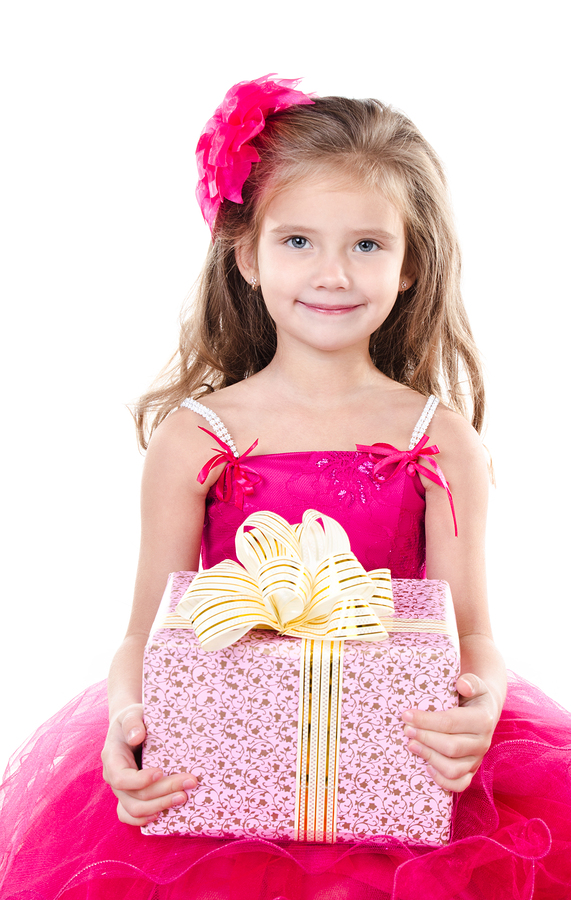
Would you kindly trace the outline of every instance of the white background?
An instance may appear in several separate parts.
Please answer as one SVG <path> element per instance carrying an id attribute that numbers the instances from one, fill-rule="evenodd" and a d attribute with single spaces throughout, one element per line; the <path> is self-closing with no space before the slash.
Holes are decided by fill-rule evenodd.
<path id="1" fill-rule="evenodd" d="M 126 404 L 142 393 L 176 347 L 178 312 L 198 273 L 210 237 L 194 201 L 194 147 L 202 127 L 231 84 L 275 71 L 283 77 L 304 76 L 303 89 L 324 95 L 375 96 L 406 111 L 446 161 L 465 256 L 464 295 L 487 370 L 491 416 L 486 439 L 496 468 L 489 532 L 490 597 L 496 637 L 508 663 L 570 709 L 569 656 L 569 453 L 568 376 L 569 116 L 563 4 L 427 2 L 357 4 L 220 2 L 191 11 L 191 2 L 29 2 L 22 0 L 8 7 L 0 27 L 2 224 L 3 518 L 1 764 L 30 731 L 86 685 L 103 677 L 127 624 L 138 543 L 138 485 L 142 463 Z"/>

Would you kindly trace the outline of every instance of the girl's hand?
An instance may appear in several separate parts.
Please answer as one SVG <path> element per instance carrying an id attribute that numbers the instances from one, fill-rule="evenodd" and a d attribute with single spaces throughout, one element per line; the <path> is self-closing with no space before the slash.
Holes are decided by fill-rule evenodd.
<path id="1" fill-rule="evenodd" d="M 117 810 L 120 821 L 132 825 L 143 826 L 157 819 L 161 811 L 171 807 L 182 806 L 188 799 L 186 791 L 196 788 L 198 782 L 196 777 L 189 772 L 163 777 L 162 771 L 157 768 L 139 770 L 134 754 L 135 749 L 143 742 L 146 732 L 143 720 L 143 704 L 134 704 L 121 711 L 110 725 L 102 755 L 104 780 L 111 786 L 118 800 Z"/>
<path id="2" fill-rule="evenodd" d="M 499 714 L 495 700 L 482 679 L 472 673 L 461 675 L 455 685 L 460 697 L 459 708 L 441 712 L 433 712 L 417 710 L 405 710 L 401 716 L 405 724 L 404 733 L 409 739 L 409 749 L 428 763 L 427 770 L 438 785 L 447 790 L 461 792 L 468 787 L 490 745 Z"/>

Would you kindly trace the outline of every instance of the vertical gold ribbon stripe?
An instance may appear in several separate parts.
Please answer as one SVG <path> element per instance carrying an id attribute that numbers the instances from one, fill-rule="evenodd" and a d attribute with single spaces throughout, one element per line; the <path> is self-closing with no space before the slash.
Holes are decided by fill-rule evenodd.
<path id="1" fill-rule="evenodd" d="M 341 714 L 341 684 L 343 643 L 339 641 L 316 641 L 303 639 L 301 643 L 299 719 L 298 724 L 298 757 L 296 778 L 295 837 L 299 840 L 334 843 L 336 836 L 337 781 L 338 777 L 338 748 Z"/>

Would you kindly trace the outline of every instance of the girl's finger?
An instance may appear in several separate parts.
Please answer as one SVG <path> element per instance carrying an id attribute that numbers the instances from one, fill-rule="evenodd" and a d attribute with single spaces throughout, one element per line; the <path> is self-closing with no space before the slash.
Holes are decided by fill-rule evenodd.
<path id="1" fill-rule="evenodd" d="M 495 720 L 492 710 L 485 704 L 479 704 L 462 706 L 446 711 L 440 712 L 426 711 L 415 709 L 403 711 L 401 718 L 406 724 L 418 729 L 447 734 L 462 734 L 485 735 L 491 734 L 495 725 Z"/>
<path id="2" fill-rule="evenodd" d="M 478 676 L 471 673 L 460 675 L 456 683 L 456 690 L 461 696 L 470 699 L 487 694 L 488 693 L 488 689 L 484 681 Z"/>
<path id="3" fill-rule="evenodd" d="M 464 715 L 458 716 L 458 708 L 441 712 L 431 712 L 415 709 L 407 710 L 402 713 L 402 719 L 406 725 L 410 725 L 416 729 L 422 729 L 428 731 L 445 733 L 446 734 L 473 733 L 470 724 L 470 720 Z M 470 711 L 468 708 L 461 711 L 467 715 Z"/>
<path id="4" fill-rule="evenodd" d="M 410 751 L 424 760 L 443 776 L 449 779 L 457 779 L 462 777 L 469 772 L 473 772 L 478 766 L 481 759 L 481 755 L 471 755 L 457 758 L 445 756 L 437 751 L 415 741 L 411 741 L 409 745 Z"/>
<path id="5" fill-rule="evenodd" d="M 438 785 L 445 790 L 458 793 L 463 792 L 470 784 L 473 778 L 474 772 L 469 772 L 459 778 L 449 779 L 443 775 L 433 767 L 428 764 L 427 771 L 429 774 Z"/>
<path id="6" fill-rule="evenodd" d="M 142 800 L 127 794 L 119 793 L 119 797 L 120 805 L 127 814 L 139 824 L 144 824 L 150 817 L 155 816 L 166 809 L 182 807 L 189 799 L 185 791 L 175 791 L 173 793 L 150 800 Z"/>
<path id="7" fill-rule="evenodd" d="M 140 770 L 135 767 L 121 765 L 114 768 L 111 759 L 108 764 L 104 769 L 103 777 L 106 782 L 111 785 L 114 791 L 131 792 L 138 792 L 145 789 L 154 782 L 159 781 L 162 777 L 162 773 L 160 769 L 146 769 Z"/>
<path id="8" fill-rule="evenodd" d="M 144 817 L 136 818 L 128 813 L 121 802 L 119 800 L 117 807 L 117 814 L 120 821 L 129 825 L 142 827 L 151 823 L 159 818 L 160 813 L 154 813 Z"/>
<path id="9" fill-rule="evenodd" d="M 470 783 L 481 762 L 481 756 L 470 756 L 457 759 L 447 757 L 416 742 L 411 742 L 409 749 L 427 763 L 427 771 L 439 786 L 449 791 L 460 792 L 466 789 Z"/>
<path id="10" fill-rule="evenodd" d="M 126 713 L 122 718 L 121 725 L 123 736 L 126 742 L 131 746 L 136 746 L 144 741 L 146 731 L 140 710 L 133 710 Z"/>
<path id="11" fill-rule="evenodd" d="M 487 748 L 487 741 L 479 735 L 468 734 L 454 735 L 414 728 L 406 725 L 404 732 L 409 741 L 409 748 L 412 742 L 422 745 L 428 749 L 436 751 L 442 755 L 454 759 L 459 759 L 471 756 L 481 756 Z"/>
<path id="12" fill-rule="evenodd" d="M 136 800 L 147 801 L 153 801 L 167 797 L 177 793 L 194 790 L 198 784 L 197 777 L 190 773 L 179 773 L 173 776 L 154 778 L 152 782 L 134 790 L 122 789 Z"/>

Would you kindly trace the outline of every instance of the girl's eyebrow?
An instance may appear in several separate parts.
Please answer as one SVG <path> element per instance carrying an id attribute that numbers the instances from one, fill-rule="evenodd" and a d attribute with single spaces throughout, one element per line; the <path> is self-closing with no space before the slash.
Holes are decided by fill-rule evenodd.
<path id="1" fill-rule="evenodd" d="M 397 241 L 398 237 L 388 232 L 376 227 L 369 228 L 365 227 L 358 229 L 351 229 L 348 233 L 351 238 L 366 237 L 378 238 L 389 243 L 393 243 Z M 269 233 L 275 235 L 311 235 L 317 233 L 317 229 L 308 228 L 302 225 L 294 225 L 284 224 L 271 229 Z"/>
<path id="2" fill-rule="evenodd" d="M 282 224 L 270 230 L 270 234 L 275 234 L 279 235 L 284 234 L 315 234 L 317 230 L 297 225 Z"/>

